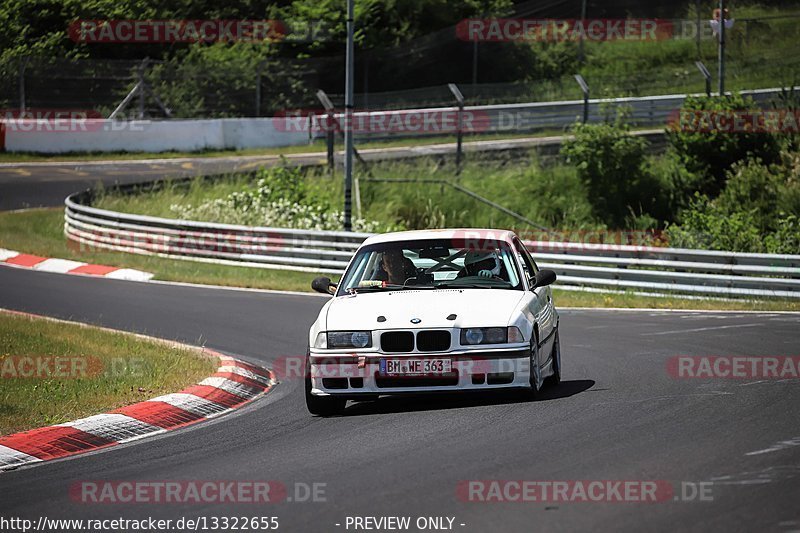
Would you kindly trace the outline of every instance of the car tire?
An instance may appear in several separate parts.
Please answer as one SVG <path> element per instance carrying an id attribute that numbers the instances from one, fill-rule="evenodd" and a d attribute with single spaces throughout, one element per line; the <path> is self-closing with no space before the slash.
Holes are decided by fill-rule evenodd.
<path id="1" fill-rule="evenodd" d="M 559 332 L 557 328 L 556 331 L 551 354 L 552 362 L 553 374 L 547 378 L 548 385 L 553 386 L 558 386 L 561 382 L 561 358 L 560 347 Z"/>
<path id="2" fill-rule="evenodd" d="M 533 399 L 537 398 L 541 389 L 542 380 L 541 379 L 541 370 L 539 364 L 539 357 L 538 355 L 539 351 L 536 336 L 531 340 L 530 359 L 530 367 L 529 378 L 530 388 L 528 391 L 529 398 Z"/>
<path id="3" fill-rule="evenodd" d="M 307 392 L 306 395 L 306 406 L 308 411 L 313 415 L 325 417 L 337 415 L 342 413 L 346 405 L 346 400 L 341 398 L 315 396 Z"/>
<path id="4" fill-rule="evenodd" d="M 306 361 L 305 384 L 304 388 L 305 392 L 305 401 L 307 409 L 312 415 L 321 416 L 331 416 L 343 413 L 346 404 L 346 399 L 327 396 L 316 396 L 311 393 L 312 386 L 310 374 L 310 359 L 308 355 Z"/>

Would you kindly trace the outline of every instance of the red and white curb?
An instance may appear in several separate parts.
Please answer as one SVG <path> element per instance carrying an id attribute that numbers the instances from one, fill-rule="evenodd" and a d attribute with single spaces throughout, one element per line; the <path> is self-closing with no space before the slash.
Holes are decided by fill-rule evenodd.
<path id="1" fill-rule="evenodd" d="M 0 248 L 0 264 L 21 268 L 27 268 L 39 271 L 67 274 L 75 274 L 106 277 L 105 278 L 135 281 L 149 281 L 154 274 L 133 269 L 113 267 L 63 259 L 42 257 Z"/>
<path id="2" fill-rule="evenodd" d="M 200 382 L 177 393 L 168 394 L 117 409 L 108 413 L 100 414 L 54 426 L 45 427 L 0 437 L 0 471 L 19 467 L 28 464 L 60 458 L 115 445 L 162 433 L 222 415 L 246 404 L 265 394 L 276 383 L 271 371 L 204 348 L 205 352 L 220 358 L 220 365 L 216 373 Z"/>

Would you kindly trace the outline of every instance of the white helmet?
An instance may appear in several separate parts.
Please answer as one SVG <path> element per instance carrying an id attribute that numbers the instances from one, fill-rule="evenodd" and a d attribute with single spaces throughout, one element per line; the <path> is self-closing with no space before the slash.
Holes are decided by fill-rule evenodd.
<path id="1" fill-rule="evenodd" d="M 487 270 L 494 276 L 499 276 L 501 269 L 500 262 L 495 251 L 469 251 L 466 255 L 464 261 L 465 268 L 470 275 L 477 275 L 479 271 Z"/>

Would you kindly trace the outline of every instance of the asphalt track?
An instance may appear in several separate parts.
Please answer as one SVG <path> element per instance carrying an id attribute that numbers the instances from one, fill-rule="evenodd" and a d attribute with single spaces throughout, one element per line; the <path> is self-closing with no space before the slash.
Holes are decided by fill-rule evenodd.
<path id="1" fill-rule="evenodd" d="M 33 207 L 52 207 L 62 205 L 65 198 L 72 193 L 102 184 L 108 186 L 148 182 L 155 180 L 251 171 L 261 166 L 270 166 L 280 161 L 279 156 L 255 156 L 249 157 L 159 159 L 161 160 L 47 162 L 29 163 L 0 163 L 0 211 Z M 325 154 L 301 154 L 291 159 L 298 164 L 318 164 L 324 161 Z"/>
<path id="2" fill-rule="evenodd" d="M 672 355 L 798 355 L 800 314 L 561 310 L 561 334 L 565 381 L 535 402 L 513 395 L 395 399 L 351 405 L 341 418 L 312 418 L 304 408 L 301 381 L 287 378 L 268 395 L 245 409 L 211 422 L 115 448 L 0 474 L 0 516 L 34 518 L 170 518 L 207 516 L 278 516 L 281 532 L 345 531 L 346 516 L 455 516 L 454 531 L 788 531 L 800 529 L 800 425 L 798 380 L 680 380 L 669 377 L 665 364 Z M 2 307 L 88 322 L 188 342 L 205 342 L 209 347 L 269 365 L 281 356 L 304 354 L 307 328 L 324 302 L 322 297 L 137 283 L 0 268 L 0 303 Z M 291 489 L 295 483 L 325 483 L 325 502 L 289 502 L 258 506 L 250 504 L 83 504 L 69 499 L 70 484 L 83 480 L 278 480 Z M 674 485 L 713 481 L 712 501 L 669 501 L 658 503 L 468 503 L 455 497 L 459 480 L 668 480 Z"/>

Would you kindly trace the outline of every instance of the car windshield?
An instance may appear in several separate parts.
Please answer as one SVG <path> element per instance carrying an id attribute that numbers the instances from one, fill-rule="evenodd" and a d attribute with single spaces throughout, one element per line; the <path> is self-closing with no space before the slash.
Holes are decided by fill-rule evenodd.
<path id="1" fill-rule="evenodd" d="M 489 289 L 523 289 L 512 248 L 504 241 L 481 241 L 479 247 L 474 243 L 456 239 L 437 239 L 388 242 L 367 246 L 359 250 L 339 284 L 338 294 L 374 292 L 411 289 L 474 288 Z"/>

